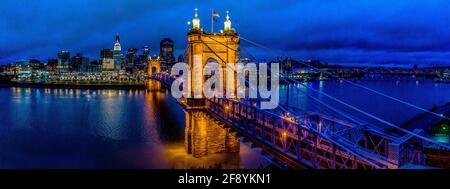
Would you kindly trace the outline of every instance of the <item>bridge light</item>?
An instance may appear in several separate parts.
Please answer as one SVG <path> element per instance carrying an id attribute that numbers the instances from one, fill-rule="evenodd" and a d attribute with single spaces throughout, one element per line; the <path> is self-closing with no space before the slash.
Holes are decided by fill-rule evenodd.
<path id="1" fill-rule="evenodd" d="M 200 29 L 200 19 L 198 17 L 198 10 L 196 7 L 195 10 L 194 19 L 192 21 L 192 28 L 195 29 Z"/>

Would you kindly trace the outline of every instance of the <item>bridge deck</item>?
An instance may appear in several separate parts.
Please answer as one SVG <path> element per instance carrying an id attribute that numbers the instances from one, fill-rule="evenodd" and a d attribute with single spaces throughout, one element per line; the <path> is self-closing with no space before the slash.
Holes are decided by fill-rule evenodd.
<path id="1" fill-rule="evenodd" d="M 388 134 L 365 125 L 357 125 L 336 119 L 328 116 L 312 113 L 300 116 L 289 115 L 275 111 L 260 110 L 255 104 L 232 99 L 216 98 L 212 99 L 205 99 L 202 106 L 192 106 L 184 99 L 179 100 L 181 105 L 188 110 L 205 110 L 215 117 L 232 126 L 243 135 L 268 152 L 292 167 L 330 168 L 335 169 L 376 168 L 398 168 L 403 164 L 422 164 L 422 156 L 418 150 L 422 145 L 421 141 L 413 137 L 404 138 Z M 176 78 L 164 73 L 154 74 L 151 78 L 159 81 L 169 87 Z"/>

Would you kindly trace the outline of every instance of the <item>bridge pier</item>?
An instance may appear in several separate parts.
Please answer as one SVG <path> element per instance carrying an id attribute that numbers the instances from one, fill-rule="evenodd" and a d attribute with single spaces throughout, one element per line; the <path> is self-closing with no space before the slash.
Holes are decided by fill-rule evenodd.
<path id="1" fill-rule="evenodd" d="M 230 152 L 240 152 L 240 143 L 238 139 L 230 132 L 230 128 L 225 128 L 222 123 L 218 121 L 213 117 L 209 117 L 205 111 L 186 111 L 185 120 L 186 118 L 185 133 L 185 148 L 187 153 L 191 154 L 195 157 L 199 158 L 210 154 Z"/>
<path id="2" fill-rule="evenodd" d="M 197 107 L 197 108 L 201 107 L 205 107 L 206 103 L 204 98 L 187 98 L 186 101 L 187 106 L 192 107 Z"/>
<path id="3" fill-rule="evenodd" d="M 409 163 L 416 154 L 414 145 L 422 146 L 419 139 L 413 135 L 401 137 L 393 134 L 378 130 L 378 128 L 337 119 L 328 115 L 306 112 L 296 115 L 288 115 L 286 110 L 279 110 L 268 111 L 260 109 L 251 101 L 243 102 L 235 99 L 217 98 L 210 99 L 198 98 L 188 98 L 178 100 L 187 111 L 200 110 L 209 112 L 215 117 L 235 128 L 250 138 L 260 146 L 265 146 L 265 150 L 270 152 L 291 165 L 298 166 L 299 164 L 314 168 L 334 168 L 345 169 L 368 168 L 397 168 L 403 163 Z M 203 32 L 199 25 L 199 21 L 196 14 L 195 23 L 188 35 L 188 47 L 185 52 L 185 56 L 190 69 L 194 68 L 194 57 L 201 58 L 201 66 L 209 62 L 217 62 L 224 68 L 235 64 L 240 59 L 236 49 L 239 49 L 239 36 L 230 30 L 223 33 L 212 34 Z M 175 79 L 175 76 L 171 76 L 167 73 L 159 73 L 158 69 L 148 71 L 150 78 L 157 80 L 169 87 Z M 204 75 L 192 74 L 190 86 L 202 88 L 205 80 Z M 285 103 L 289 103 L 289 85 Z M 225 92 L 227 86 L 236 83 L 230 82 L 224 84 Z M 228 44 L 235 51 L 225 47 L 222 43 Z M 154 60 L 150 65 L 156 65 L 158 60 Z M 200 78 L 199 82 L 194 81 L 196 77 Z"/>

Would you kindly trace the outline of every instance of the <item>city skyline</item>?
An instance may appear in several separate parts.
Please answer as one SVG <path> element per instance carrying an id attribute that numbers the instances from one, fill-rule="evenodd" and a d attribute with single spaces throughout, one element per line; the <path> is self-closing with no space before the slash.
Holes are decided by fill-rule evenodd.
<path id="1" fill-rule="evenodd" d="M 7 48 L 0 47 L 0 149 L 0 169 L 163 169 L 180 170 L 178 184 L 193 183 L 188 171 L 192 169 L 225 169 L 237 172 L 241 169 L 257 171 L 255 178 L 264 170 L 266 182 L 281 169 L 450 169 L 450 38 L 449 13 L 443 9 L 447 2 L 437 0 L 424 3 L 420 1 L 358 1 L 330 0 L 325 3 L 313 0 L 293 1 L 210 1 L 200 4 L 196 1 L 89 1 L 85 0 L 28 2 L 17 0 L 0 7 L 0 44 Z M 233 173 L 229 182 L 251 184 L 251 176 Z M 220 179 L 200 174 L 207 186 Z"/>
<path id="2" fill-rule="evenodd" d="M 298 59 L 318 59 L 334 64 L 354 65 L 405 66 L 416 64 L 423 66 L 443 66 L 450 65 L 448 27 L 445 23 L 448 19 L 447 13 L 442 9 L 448 2 L 436 0 L 431 2 L 407 1 L 385 2 L 362 1 L 356 2 L 332 1 L 325 5 L 312 1 L 260 3 L 254 6 L 251 1 L 239 3 L 228 1 L 201 3 L 193 1 L 184 2 L 142 1 L 114 1 L 110 3 L 77 1 L 62 4 L 53 1 L 35 2 L 18 1 L 5 3 L 0 9 L 17 10 L 15 11 L 1 11 L 3 24 L 0 28 L 0 44 L 8 44 L 8 48 L 0 48 L 0 64 L 4 65 L 18 60 L 35 58 L 42 60 L 52 59 L 59 50 L 67 50 L 74 53 L 79 52 L 93 59 L 98 59 L 100 49 L 112 48 L 115 34 L 120 33 L 123 50 L 134 47 L 140 49 L 146 45 L 150 46 L 151 54 L 157 54 L 160 40 L 167 37 L 173 39 L 175 46 L 175 57 L 183 53 L 186 44 L 184 32 L 189 28 L 187 23 L 190 19 L 194 8 L 198 6 L 202 29 L 210 32 L 211 22 L 211 12 L 213 8 L 220 14 L 220 19 L 215 25 L 216 30 L 223 28 L 222 23 L 225 16 L 225 11 L 229 10 L 233 26 L 244 37 L 252 39 L 279 51 L 281 56 L 285 55 Z M 274 59 L 277 55 L 250 47 L 247 43 L 242 43 L 243 48 L 256 57 Z M 271 35 L 282 32 L 284 35 Z M 255 14 L 245 14 L 250 11 Z M 53 12 L 46 10 L 58 10 Z M 59 9 L 61 7 L 72 7 Z"/>

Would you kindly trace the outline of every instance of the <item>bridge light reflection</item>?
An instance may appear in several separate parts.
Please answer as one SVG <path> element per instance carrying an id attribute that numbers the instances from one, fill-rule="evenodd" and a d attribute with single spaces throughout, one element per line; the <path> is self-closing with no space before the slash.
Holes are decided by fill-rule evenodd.
<path id="1" fill-rule="evenodd" d="M 287 113 L 283 113 L 283 115 L 281 116 L 283 119 L 295 124 L 299 122 L 294 118 L 296 117 L 291 116 L 289 112 L 285 112 Z"/>

